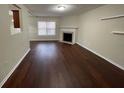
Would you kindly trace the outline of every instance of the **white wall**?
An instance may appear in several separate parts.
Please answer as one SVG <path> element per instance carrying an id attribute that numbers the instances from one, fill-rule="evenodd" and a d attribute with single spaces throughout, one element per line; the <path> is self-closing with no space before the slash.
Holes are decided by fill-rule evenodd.
<path id="1" fill-rule="evenodd" d="M 78 27 L 78 16 L 63 16 L 65 17 L 61 17 L 60 23 L 60 27 Z"/>
<path id="2" fill-rule="evenodd" d="M 124 31 L 124 18 L 113 19 L 109 20 L 99 20 L 102 18 L 106 17 L 119 15 L 124 14 L 124 5 L 105 5 L 103 6 L 98 8 L 85 13 L 85 14 L 80 15 L 78 38 L 77 42 L 78 42 L 83 45 L 92 50 L 111 60 L 117 64 L 118 64 L 123 67 L 124 67 L 124 35 L 115 35 L 110 32 L 115 31 Z"/>
<path id="3" fill-rule="evenodd" d="M 59 18 L 57 17 L 40 17 L 30 16 L 30 29 L 29 27 L 30 31 L 30 40 L 58 40 L 59 34 Z M 37 22 L 39 21 L 55 21 L 56 23 L 56 27 L 57 27 L 56 31 L 56 35 L 52 36 L 39 36 L 38 33 L 38 29 Z"/>
<path id="4" fill-rule="evenodd" d="M 14 35 L 11 35 L 9 17 L 8 10 L 9 12 L 9 6 L 7 5 L 0 5 L 0 9 L 1 13 L 0 18 L 0 83 L 12 69 L 19 61 L 22 57 L 27 51 L 29 49 L 29 45 L 28 30 L 28 13 L 25 8 L 21 5 L 20 6 L 22 9 L 22 17 L 23 21 L 22 19 L 23 27 L 21 28 L 23 28 L 22 32 Z"/>

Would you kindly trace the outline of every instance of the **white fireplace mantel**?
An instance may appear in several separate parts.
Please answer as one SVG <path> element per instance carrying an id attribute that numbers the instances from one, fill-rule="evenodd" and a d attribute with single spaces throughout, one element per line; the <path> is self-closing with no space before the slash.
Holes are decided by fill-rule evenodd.
<path id="1" fill-rule="evenodd" d="M 71 44 L 75 44 L 75 40 L 76 36 L 77 28 L 71 27 L 64 27 L 60 28 L 60 42 L 68 43 Z M 63 33 L 71 33 L 72 35 L 72 42 L 68 42 L 63 40 Z"/>

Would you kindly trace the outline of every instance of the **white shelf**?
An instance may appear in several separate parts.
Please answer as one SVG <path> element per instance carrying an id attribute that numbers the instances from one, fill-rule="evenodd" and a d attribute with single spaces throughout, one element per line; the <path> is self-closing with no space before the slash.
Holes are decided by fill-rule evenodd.
<path id="1" fill-rule="evenodd" d="M 100 19 L 102 20 L 108 20 L 112 19 L 123 18 L 124 17 L 124 13 L 123 15 L 112 16 L 103 18 Z"/>
<path id="2" fill-rule="evenodd" d="M 124 31 L 112 31 L 113 34 L 124 35 Z"/>

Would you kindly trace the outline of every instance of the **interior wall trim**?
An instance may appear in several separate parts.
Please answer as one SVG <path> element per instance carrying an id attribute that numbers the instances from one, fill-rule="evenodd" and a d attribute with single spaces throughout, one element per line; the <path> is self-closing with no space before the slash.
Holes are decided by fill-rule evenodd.
<path id="1" fill-rule="evenodd" d="M 86 49 L 100 57 L 112 64 L 121 69 L 124 70 L 124 67 L 123 67 L 112 60 L 108 58 L 107 58 L 100 54 L 87 47 L 86 46 L 81 44 L 78 42 L 76 42 L 78 45 Z"/>
<path id="2" fill-rule="evenodd" d="M 27 51 L 18 62 L 13 68 L 6 76 L 2 81 L 1 83 L 0 81 L 0 89 L 4 84 L 9 78 L 19 65 L 28 53 L 29 53 L 30 49 L 30 47 Z"/>

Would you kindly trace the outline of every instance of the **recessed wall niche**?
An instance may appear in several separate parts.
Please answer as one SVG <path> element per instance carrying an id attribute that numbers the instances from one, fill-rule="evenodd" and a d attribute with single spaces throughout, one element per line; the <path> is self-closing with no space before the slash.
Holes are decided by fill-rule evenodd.
<path id="1" fill-rule="evenodd" d="M 11 35 L 13 35 L 21 32 L 21 8 L 18 6 L 14 4 L 13 5 L 9 5 L 9 13 L 10 23 L 10 27 Z"/>

